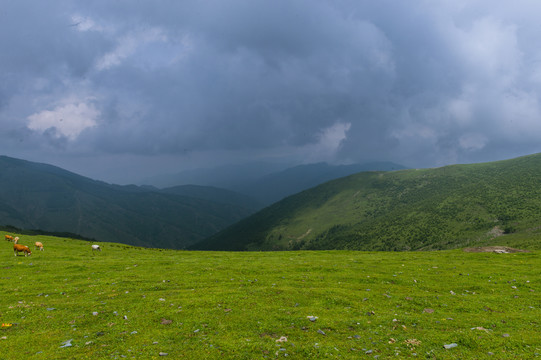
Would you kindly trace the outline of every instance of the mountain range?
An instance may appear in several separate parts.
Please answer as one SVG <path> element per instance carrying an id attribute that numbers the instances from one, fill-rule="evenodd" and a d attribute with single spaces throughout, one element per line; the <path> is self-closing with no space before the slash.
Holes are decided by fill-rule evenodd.
<path id="1" fill-rule="evenodd" d="M 398 251 L 443 249 L 511 241 L 522 246 L 539 248 L 541 236 L 541 153 L 514 159 L 487 163 L 448 166 L 430 169 L 415 169 L 386 172 L 363 172 L 331 181 L 288 197 L 236 223 L 205 240 L 193 245 L 190 249 L 217 250 L 258 250 L 333 249 L 388 250 Z"/>
<path id="2" fill-rule="evenodd" d="M 363 166 L 333 166 L 325 164 L 304 165 L 258 178 L 247 176 L 245 184 L 241 184 L 237 173 L 226 179 L 236 191 L 216 187 L 190 184 L 160 188 L 150 185 L 139 186 L 133 185 L 120 186 L 90 179 L 51 165 L 0 156 L 0 226 L 10 226 L 25 230 L 35 229 L 43 232 L 76 234 L 84 238 L 123 243 L 140 246 L 182 249 L 208 237 L 270 204 L 275 199 L 279 199 L 306 188 L 360 169 Z M 211 182 L 220 183 L 221 179 L 214 177 Z M 400 166 L 381 163 L 377 166 Z"/>
<path id="3" fill-rule="evenodd" d="M 132 185 L 126 186 L 113 185 L 90 179 L 50 165 L 0 156 L 0 225 L 8 225 L 23 229 L 37 229 L 49 232 L 67 232 L 102 241 L 116 242 L 142 246 L 180 249 L 192 244 L 245 217 L 261 206 L 243 195 L 220 189 L 205 189 L 201 187 L 160 189 Z"/>
<path id="4" fill-rule="evenodd" d="M 334 179 L 365 171 L 389 171 L 405 169 L 405 167 L 395 163 L 382 161 L 359 164 L 341 165 L 332 165 L 324 162 L 299 165 L 285 168 L 277 164 L 259 163 L 252 163 L 241 165 L 232 165 L 215 168 L 206 168 L 190 170 L 168 175 L 157 176 L 147 179 L 147 184 L 158 187 L 188 184 L 193 185 L 211 186 L 229 190 L 247 195 L 261 204 L 267 206 L 288 196 Z"/>
<path id="5" fill-rule="evenodd" d="M 487 163 L 448 166 L 429 169 L 406 169 L 391 171 L 363 171 L 334 179 L 342 173 L 358 170 L 359 167 L 319 164 L 305 165 L 266 175 L 243 189 L 244 193 L 202 185 L 181 185 L 160 189 L 153 186 L 113 185 L 87 178 L 54 166 L 0 156 L 0 224 L 23 229 L 37 229 L 44 232 L 77 234 L 85 238 L 148 247 L 209 250 L 294 250 L 341 249 L 402 251 L 407 250 L 431 250 L 484 245 L 513 245 L 535 249 L 541 247 L 541 153 L 514 159 Z M 265 207 L 267 201 L 284 196 L 286 197 Z M 261 193 L 259 200 L 249 195 L 257 192 Z M 285 194 L 301 189 L 293 195 Z"/>

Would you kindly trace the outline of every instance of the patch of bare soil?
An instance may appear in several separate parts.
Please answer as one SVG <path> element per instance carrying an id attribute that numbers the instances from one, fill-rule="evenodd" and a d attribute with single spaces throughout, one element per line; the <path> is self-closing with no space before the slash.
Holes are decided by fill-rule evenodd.
<path id="1" fill-rule="evenodd" d="M 487 234 L 489 237 L 494 238 L 505 235 L 504 234 L 504 232 L 499 226 L 495 226 L 494 228 L 490 230 Z"/>
<path id="2" fill-rule="evenodd" d="M 530 252 L 526 250 L 512 248 L 503 246 L 487 246 L 485 247 L 475 247 L 467 248 L 463 249 L 463 251 L 468 252 L 485 252 L 504 253 L 509 253 L 526 252 Z"/>

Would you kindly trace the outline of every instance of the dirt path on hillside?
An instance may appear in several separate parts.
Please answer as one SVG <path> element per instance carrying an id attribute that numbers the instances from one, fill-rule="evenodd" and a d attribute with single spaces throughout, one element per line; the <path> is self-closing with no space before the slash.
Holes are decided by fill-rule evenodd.
<path id="1" fill-rule="evenodd" d="M 305 233 L 297 238 L 297 240 L 301 240 L 302 239 L 311 233 L 312 229 L 313 228 L 309 228 L 306 233 Z"/>

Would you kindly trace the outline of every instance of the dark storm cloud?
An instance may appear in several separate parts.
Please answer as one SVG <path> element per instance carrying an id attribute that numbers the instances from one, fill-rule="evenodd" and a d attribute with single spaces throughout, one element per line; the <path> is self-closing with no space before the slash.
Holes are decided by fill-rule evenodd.
<path id="1" fill-rule="evenodd" d="M 150 159 L 166 168 L 167 160 L 188 164 L 271 158 L 277 160 L 351 162 L 373 160 L 390 160 L 412 166 L 434 166 L 457 162 L 485 161 L 540 151 L 541 121 L 541 56 L 537 15 L 541 9 L 534 1 L 519 1 L 512 5 L 482 1 L 401 2 L 389 1 L 114 1 L 72 2 L 8 1 L 0 11 L 0 45 L 6 50 L 0 58 L 0 125 L 11 136 L 0 148 L 3 153 L 47 162 L 49 157 L 62 166 L 80 164 L 80 156 L 94 165 L 128 158 L 120 172 L 148 165 Z"/>

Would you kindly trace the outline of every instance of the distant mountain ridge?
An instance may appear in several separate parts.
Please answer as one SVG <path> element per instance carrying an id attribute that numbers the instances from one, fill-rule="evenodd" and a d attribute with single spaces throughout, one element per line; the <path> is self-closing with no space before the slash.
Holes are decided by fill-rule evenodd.
<path id="1" fill-rule="evenodd" d="M 202 199 L 219 203 L 234 205 L 249 209 L 258 209 L 262 207 L 261 203 L 250 197 L 239 192 L 235 192 L 230 190 L 218 188 L 211 186 L 189 185 L 180 185 L 177 186 L 156 190 L 162 193 L 176 194 L 177 195 Z"/>
<path id="2" fill-rule="evenodd" d="M 300 165 L 267 175 L 238 187 L 232 187 L 235 191 L 244 193 L 255 199 L 267 205 L 269 205 L 286 197 L 329 181 L 353 174 L 368 171 L 391 171 L 405 169 L 404 166 L 390 162 L 374 162 L 363 164 L 339 165 L 332 165 L 322 162 L 312 164 Z"/>
<path id="3" fill-rule="evenodd" d="M 203 195 L 205 189 L 201 187 L 191 194 L 186 190 L 181 195 L 174 189 L 160 190 L 132 185 L 126 186 L 113 185 L 90 179 L 50 165 L 0 156 L 0 225 L 9 225 L 24 229 L 39 229 L 51 232 L 67 232 L 98 240 L 124 243 L 141 246 L 171 248 L 180 249 L 196 242 L 241 219 L 255 211 L 254 202 L 239 194 L 236 200 L 234 192 L 211 188 L 212 195 Z M 219 201 L 211 201 L 213 197 Z"/>
<path id="4" fill-rule="evenodd" d="M 244 194 L 256 200 L 263 205 L 269 205 L 285 197 L 321 184 L 328 181 L 363 171 L 389 171 L 405 169 L 404 166 L 390 162 L 373 162 L 361 164 L 341 165 L 333 165 L 323 162 L 290 167 L 281 166 L 276 164 L 257 163 L 253 164 L 224 166 L 212 169 L 199 169 L 186 171 L 175 174 L 165 175 L 147 179 L 148 184 L 159 187 L 175 185 L 198 185 L 209 186 L 227 189 Z"/>
<path id="5" fill-rule="evenodd" d="M 404 170 L 389 172 L 364 172 L 337 179 L 288 197 L 250 216 L 191 247 L 191 249 L 214 250 L 269 250 L 324 249 L 391 250 L 421 250 L 453 248 L 488 243 L 498 245 L 512 243 L 541 249 L 541 153 L 520 158 L 489 163 L 447 166 L 441 168 Z"/>
<path id="6" fill-rule="evenodd" d="M 259 162 L 254 163 L 233 165 L 226 165 L 208 168 L 201 168 L 181 171 L 176 173 L 166 174 L 149 177 L 140 181 L 140 183 L 154 186 L 160 188 L 168 188 L 183 185 L 191 185 L 210 186 L 220 188 L 229 189 L 238 188 L 239 184 L 243 184 L 255 181 L 261 177 L 270 174 L 281 171 L 289 167 L 287 165 Z"/>

